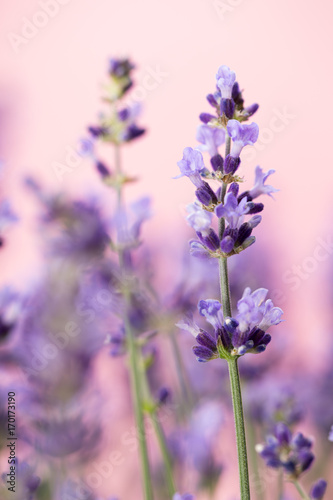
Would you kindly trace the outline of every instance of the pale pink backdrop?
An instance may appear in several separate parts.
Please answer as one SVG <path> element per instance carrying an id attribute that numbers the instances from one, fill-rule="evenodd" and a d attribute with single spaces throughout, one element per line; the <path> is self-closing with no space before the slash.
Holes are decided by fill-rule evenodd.
<path id="1" fill-rule="evenodd" d="M 171 178 L 179 173 L 176 165 L 185 146 L 194 145 L 199 112 L 210 110 L 204 96 L 214 88 L 216 70 L 221 63 L 231 66 L 236 72 L 248 104 L 258 100 L 260 109 L 255 118 L 261 128 L 261 147 L 248 155 L 250 160 L 242 172 L 252 183 L 254 166 L 258 163 L 265 169 L 274 168 L 277 172 L 271 182 L 281 190 L 275 201 L 267 200 L 264 221 L 257 235 L 273 247 L 272 264 L 277 276 L 277 288 L 282 290 L 288 328 L 301 332 L 313 349 L 321 350 L 316 337 L 330 330 L 331 317 L 326 313 L 328 285 L 323 279 L 332 265 L 331 257 L 312 263 L 318 240 L 331 235 L 333 207 L 331 200 L 333 174 L 330 159 L 332 101 L 329 94 L 333 86 L 331 20 L 333 8 L 331 2 L 242 0 L 129 1 L 63 0 L 53 19 L 40 15 L 42 2 L 30 0 L 2 1 L 0 53 L 1 57 L 0 100 L 12 109 L 2 155 L 5 160 L 5 176 L 2 180 L 6 193 L 12 196 L 23 222 L 12 234 L 2 258 L 2 281 L 13 279 L 22 285 L 22 276 L 28 279 L 31 266 L 27 266 L 27 259 L 37 260 L 30 238 L 31 198 L 21 187 L 21 175 L 30 171 L 43 181 L 47 189 L 75 190 L 86 193 L 91 189 L 100 190 L 98 180 L 89 162 L 85 161 L 59 183 L 52 168 L 54 161 L 64 161 L 67 146 L 75 147 L 87 124 L 93 123 L 101 105 L 99 98 L 107 69 L 108 57 L 129 55 L 137 64 L 136 80 L 141 89 L 136 97 L 143 98 L 144 110 L 141 123 L 147 125 L 149 133 L 143 140 L 130 146 L 124 158 L 131 171 L 143 180 L 128 190 L 128 198 L 151 192 L 154 198 L 155 218 L 148 231 L 168 247 L 165 254 L 177 253 L 177 235 L 184 230 L 184 206 L 192 199 L 193 187 L 184 179 L 176 181 Z M 305 264 L 310 270 L 293 293 L 291 284 L 283 282 L 281 276 L 295 265 L 302 265 L 309 256 L 312 262 Z M 33 32 L 26 44 L 16 36 L 21 36 L 27 20 L 46 25 Z M 285 115 L 284 122 L 273 118 L 280 113 Z M 147 75 L 155 71 L 159 76 L 148 79 Z"/>
<path id="2" fill-rule="evenodd" d="M 63 1 L 57 13 L 25 43 L 13 47 L 14 34 L 20 36 L 27 19 L 43 23 L 41 3 L 36 0 L 1 1 L 0 74 L 0 104 L 9 108 L 8 121 L 2 125 L 1 155 L 5 162 L 2 193 L 11 199 L 22 221 L 8 236 L 7 247 L 1 255 L 1 282 L 13 282 L 22 288 L 32 280 L 38 260 L 36 245 L 32 239 L 34 206 L 21 184 L 23 174 L 32 173 L 44 183 L 45 189 L 84 193 L 100 191 L 99 181 L 89 162 L 85 161 L 59 183 L 52 168 L 54 161 L 64 162 L 67 147 L 75 147 L 87 124 L 92 124 L 101 107 L 100 96 L 110 56 L 130 56 L 137 64 L 136 80 L 144 97 L 144 111 L 141 121 L 150 130 L 145 138 L 129 147 L 124 156 L 127 168 L 142 179 L 138 185 L 128 188 L 128 200 L 150 192 L 154 199 L 155 217 L 144 234 L 151 241 L 158 240 L 157 248 L 163 247 L 159 272 L 162 280 L 173 274 L 174 260 L 180 253 L 177 243 L 185 228 L 183 207 L 193 199 L 193 188 L 187 180 L 172 180 L 179 173 L 176 165 L 185 146 L 194 146 L 199 112 L 210 110 L 204 96 L 214 89 L 216 69 L 223 63 L 235 69 L 248 104 L 258 100 L 260 109 L 255 118 L 261 128 L 261 147 L 244 157 L 242 172 L 252 183 L 254 166 L 259 163 L 265 170 L 276 169 L 272 183 L 281 190 L 275 201 L 267 199 L 263 223 L 257 233 L 258 238 L 270 245 L 277 292 L 286 311 L 284 332 L 294 337 L 292 360 L 325 353 L 328 338 L 332 330 L 332 318 L 329 308 L 333 288 L 329 279 L 333 266 L 332 256 L 317 260 L 318 238 L 333 238 L 332 166 L 330 147 L 332 143 L 331 120 L 333 109 L 330 93 L 333 86 L 331 25 L 333 5 L 330 1 L 291 0 L 214 0 L 124 1 L 80 0 Z M 281 277 L 295 265 L 312 267 L 295 291 Z M 288 117 L 277 122 L 274 117 L 282 113 Z M 158 71 L 159 77 L 147 78 L 154 71 Z M 105 201 L 109 194 L 102 188 Z"/>

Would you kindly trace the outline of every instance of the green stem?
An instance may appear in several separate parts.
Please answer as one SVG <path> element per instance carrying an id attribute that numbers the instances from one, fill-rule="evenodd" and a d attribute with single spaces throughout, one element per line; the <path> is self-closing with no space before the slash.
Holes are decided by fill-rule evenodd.
<path id="1" fill-rule="evenodd" d="M 278 490 L 277 496 L 277 500 L 281 500 L 283 499 L 284 481 L 284 477 L 283 472 L 281 469 L 278 474 L 278 479 L 277 492 Z"/>
<path id="2" fill-rule="evenodd" d="M 140 455 L 143 478 L 143 491 L 145 500 L 153 500 L 153 492 L 150 469 L 146 436 L 143 407 L 143 400 L 142 389 L 140 381 L 140 371 L 139 366 L 140 350 L 136 344 L 135 337 L 129 319 L 127 310 L 125 310 L 124 319 L 125 330 L 129 355 L 129 366 L 132 395 L 136 425 L 138 434 Z M 120 149 L 120 145 L 115 145 L 115 168 L 117 175 L 121 176 L 122 172 L 121 164 Z M 124 254 L 122 249 L 118 249 L 119 265 L 123 274 L 124 282 L 127 280 L 124 264 Z M 122 208 L 123 200 L 122 189 L 122 185 L 117 185 L 117 211 L 119 212 Z M 124 296 L 126 305 L 126 309 L 129 305 L 130 299 L 128 285 L 125 284 Z"/>
<path id="3" fill-rule="evenodd" d="M 231 388 L 235 424 L 239 471 L 239 475 L 241 496 L 241 500 L 250 500 L 250 492 L 248 468 L 247 454 L 244 421 L 242 401 L 240 381 L 237 360 L 236 358 L 228 360 L 229 375 Z"/>
<path id="4" fill-rule="evenodd" d="M 306 500 L 310 500 L 308 496 L 305 492 L 303 488 L 299 482 L 297 481 L 299 480 L 296 480 L 292 482 L 295 486 L 302 499 Z"/>
<path id="5" fill-rule="evenodd" d="M 190 409 L 189 410 L 193 407 L 193 398 L 191 389 L 186 375 L 186 371 L 184 365 L 177 341 L 175 337 L 174 331 L 170 331 L 169 337 L 170 337 L 173 353 L 173 357 L 175 361 L 177 374 L 181 390 L 182 396 L 182 402 L 184 402 L 184 410 Z"/>
<path id="6" fill-rule="evenodd" d="M 220 286 L 221 299 L 223 310 L 224 318 L 232 316 L 231 306 L 230 293 L 229 282 L 227 262 L 227 258 L 219 257 Z"/>
<path id="7" fill-rule="evenodd" d="M 173 476 L 173 472 L 172 461 L 168 450 L 164 433 L 163 429 L 158 416 L 158 408 L 155 402 L 152 397 L 150 388 L 147 376 L 146 368 L 142 359 L 141 360 L 141 370 L 142 392 L 145 398 L 148 410 L 147 410 L 151 418 L 156 436 L 160 449 L 165 469 L 165 476 L 169 495 L 171 497 L 175 494 L 176 490 L 174 481 Z"/>
<path id="8" fill-rule="evenodd" d="M 250 463 L 253 467 L 254 482 L 255 486 L 254 488 L 256 495 L 257 500 L 265 500 L 265 494 L 264 490 L 262 486 L 262 482 L 260 473 L 260 469 L 257 452 L 255 450 L 255 446 L 257 442 L 256 435 L 256 429 L 255 424 L 252 418 L 249 415 L 246 421 L 246 434 L 248 443 Z"/>
<path id="9" fill-rule="evenodd" d="M 228 362 L 229 374 L 232 398 L 235 425 L 238 460 L 241 500 L 250 500 L 250 491 L 248 467 L 245 430 L 241 390 L 238 366 L 237 357 L 233 358 L 229 357 Z M 221 257 L 219 261 L 221 299 L 224 317 L 232 317 L 227 263 L 227 258 Z M 230 146 L 231 142 L 230 138 L 226 133 L 226 138 L 225 157 L 230 153 Z M 224 217 L 219 220 L 219 234 L 222 238 L 225 225 Z M 223 204 L 226 191 L 226 184 L 223 182 L 221 192 L 221 201 Z"/>
<path id="10" fill-rule="evenodd" d="M 119 177 L 122 175 L 121 162 L 120 149 L 120 145 L 116 143 L 115 148 L 115 171 L 117 176 Z M 120 210 L 122 206 L 123 202 L 122 187 L 119 183 L 117 186 L 117 204 L 118 210 Z"/>
<path id="11" fill-rule="evenodd" d="M 173 477 L 173 473 L 172 464 L 168 448 L 167 447 L 164 432 L 158 417 L 157 412 L 152 413 L 152 419 L 156 436 L 158 441 L 162 456 L 165 468 L 165 474 L 168 491 L 171 499 L 176 491 L 175 485 Z"/>

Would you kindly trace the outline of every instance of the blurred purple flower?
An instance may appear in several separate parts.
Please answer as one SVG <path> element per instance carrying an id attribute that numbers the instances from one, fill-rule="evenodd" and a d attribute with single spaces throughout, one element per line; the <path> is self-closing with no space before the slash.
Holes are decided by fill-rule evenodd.
<path id="1" fill-rule="evenodd" d="M 6 200 L 4 200 L 0 202 L 0 248 L 4 243 L 3 234 L 7 229 L 9 227 L 13 224 L 18 221 L 18 217 L 15 215 L 10 206 L 10 203 Z"/>
<path id="2" fill-rule="evenodd" d="M 286 424 L 279 422 L 275 427 L 274 434 L 266 436 L 266 444 L 256 445 L 256 450 L 265 461 L 267 466 L 275 468 L 282 468 L 291 478 L 296 479 L 311 466 L 314 456 L 311 450 L 312 446 L 312 440 L 305 437 L 300 433 L 292 434 L 290 430 Z"/>
<path id="3" fill-rule="evenodd" d="M 331 440 L 333 443 L 333 424 L 330 430 L 330 431 L 328 438 L 330 442 Z"/>
<path id="4" fill-rule="evenodd" d="M 172 500 L 194 500 L 194 496 L 190 494 L 186 493 L 182 495 L 178 493 L 175 493 Z"/>
<path id="5" fill-rule="evenodd" d="M 19 318 L 22 311 L 23 303 L 22 298 L 18 294 L 8 287 L 5 287 L 0 290 L 0 341 L 6 338 L 15 326 Z"/>
<path id="6" fill-rule="evenodd" d="M 17 498 L 24 500 L 33 500 L 35 497 L 35 493 L 38 488 L 40 484 L 40 478 L 36 475 L 34 469 L 30 465 L 25 462 L 21 462 L 17 457 L 15 460 L 15 475 L 19 479 L 15 481 L 15 496 L 18 495 Z M 8 486 L 7 482 L 8 480 L 6 473 L 3 473 L 1 477 L 3 482 Z"/>
<path id="7" fill-rule="evenodd" d="M 201 204 L 196 200 L 194 203 L 187 205 L 186 209 L 189 214 L 186 218 L 190 225 L 195 231 L 200 232 L 206 234 L 211 224 L 212 218 L 213 217 L 212 213 L 206 210 L 202 209 Z"/>
<path id="8" fill-rule="evenodd" d="M 322 500 L 325 494 L 327 486 L 327 482 L 323 479 L 319 479 L 311 488 L 310 497 L 313 500 Z"/>
<path id="9" fill-rule="evenodd" d="M 203 151 L 207 151 L 211 157 L 212 157 L 218 154 L 218 147 L 225 142 L 225 131 L 222 129 L 211 127 L 207 125 L 199 125 L 197 129 L 196 138 L 202 145 L 197 148 Z"/>

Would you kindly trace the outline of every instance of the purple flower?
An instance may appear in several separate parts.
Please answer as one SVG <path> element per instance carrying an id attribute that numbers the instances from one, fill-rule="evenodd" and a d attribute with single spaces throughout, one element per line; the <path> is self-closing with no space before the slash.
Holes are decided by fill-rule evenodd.
<path id="1" fill-rule="evenodd" d="M 186 209 L 189 214 L 186 218 L 188 222 L 193 229 L 202 233 L 206 233 L 211 225 L 212 217 L 212 213 L 206 210 L 202 209 L 201 205 L 197 200 L 193 203 L 188 205 Z"/>
<path id="2" fill-rule="evenodd" d="M 201 187 L 203 185 L 203 181 L 200 174 L 205 170 L 205 166 L 201 152 L 190 147 L 186 147 L 183 152 L 183 159 L 176 163 L 180 169 L 181 174 L 174 178 L 179 178 L 185 176 L 189 177 L 189 178 L 197 188 Z"/>
<path id="3" fill-rule="evenodd" d="M 224 357 L 241 356 L 248 352 L 255 353 L 263 352 L 271 339 L 270 335 L 265 333 L 268 327 L 279 323 L 282 310 L 278 308 L 274 308 L 270 300 L 263 302 L 268 290 L 260 289 L 249 295 L 251 289 L 246 289 L 242 298 L 239 302 L 239 314 L 234 318 L 224 318 L 221 303 L 215 299 L 200 300 L 198 304 L 198 308 L 200 315 L 205 317 L 208 322 L 213 326 L 214 331 L 213 335 L 199 328 L 194 322 L 192 318 L 184 323 L 181 322 L 176 325 L 183 329 L 190 331 L 199 345 L 193 347 L 193 351 L 198 361 L 208 361 L 220 356 Z M 218 348 L 219 342 L 222 347 L 222 353 Z"/>
<path id="4" fill-rule="evenodd" d="M 126 338 L 124 325 L 120 325 L 122 326 L 118 329 L 118 331 L 108 334 L 107 339 L 106 337 L 105 344 L 111 345 L 110 354 L 113 357 L 117 357 L 122 355 L 125 354 L 126 350 Z"/>
<path id="5" fill-rule="evenodd" d="M 246 124 L 242 124 L 236 120 L 229 120 L 227 126 L 227 131 L 233 142 L 230 154 L 230 156 L 234 158 L 238 158 L 243 148 L 247 145 L 253 145 L 257 141 L 259 132 L 259 128 L 256 123 Z"/>
<path id="6" fill-rule="evenodd" d="M 263 288 L 258 289 L 251 293 L 251 290 L 248 286 L 244 291 L 242 298 L 237 303 L 238 312 L 236 319 L 239 324 L 239 330 L 244 332 L 257 326 L 261 331 L 265 332 L 271 326 L 279 324 L 282 320 L 280 319 L 283 313 L 282 309 L 278 307 L 274 307 L 271 300 L 267 300 L 264 302 L 268 292 L 268 290 Z"/>
<path id="7" fill-rule="evenodd" d="M 115 125 L 113 134 L 116 139 L 116 142 L 120 143 L 125 142 L 129 142 L 139 137 L 145 133 L 145 129 L 138 127 L 135 122 L 140 115 L 142 108 L 140 103 L 135 103 L 131 106 L 129 106 L 118 111 L 117 115 L 118 121 Z M 118 128 L 119 132 L 117 133 Z"/>
<path id="8" fill-rule="evenodd" d="M 0 204 L 0 246 L 1 248 L 4 244 L 3 234 L 7 229 L 10 226 L 14 223 L 18 221 L 18 217 L 16 216 L 12 210 L 8 201 L 7 200 L 3 200 Z"/>
<path id="9" fill-rule="evenodd" d="M 277 422 L 281 421 L 290 426 L 300 421 L 304 416 L 304 406 L 298 399 L 298 392 L 297 388 L 291 389 L 288 377 L 284 378 L 274 376 L 268 377 L 266 375 L 265 379 L 260 381 L 260 391 L 256 390 L 258 386 L 258 379 L 254 380 L 248 389 L 245 400 L 245 405 L 252 418 L 260 424 L 271 429 Z"/>
<path id="10" fill-rule="evenodd" d="M 0 204 L 0 233 L 1 233 L 9 226 L 18 221 L 18 217 L 15 215 L 10 206 L 10 204 L 7 200 L 3 200 Z"/>
<path id="11" fill-rule="evenodd" d="M 22 311 L 22 300 L 17 293 L 13 291 L 8 287 L 5 287 L 0 290 L 0 341 L 7 337 L 8 334 L 12 331 L 16 324 Z"/>
<path id="12" fill-rule="evenodd" d="M 253 188 L 248 192 L 248 198 L 252 200 L 262 194 L 266 194 L 272 197 L 272 193 L 278 192 L 279 190 L 275 188 L 270 185 L 265 185 L 265 182 L 269 176 L 276 171 L 272 169 L 265 173 L 264 173 L 260 166 L 257 166 L 255 170 L 255 184 Z"/>
<path id="13" fill-rule="evenodd" d="M 177 323 L 176 326 L 183 330 L 189 331 L 195 338 L 201 333 L 201 331 L 194 321 L 192 316 L 187 316 L 182 320 Z"/>
<path id="14" fill-rule="evenodd" d="M 209 155 L 212 157 L 218 154 L 218 147 L 225 142 L 225 133 L 224 129 L 214 128 L 207 125 L 199 125 L 197 129 L 196 138 L 202 145 L 197 148 L 203 151 L 208 151 Z"/>
<path id="15" fill-rule="evenodd" d="M 236 77 L 235 73 L 228 67 L 224 65 L 220 66 L 216 75 L 217 85 L 220 90 L 223 99 L 231 99 L 232 95 L 232 91 L 234 83 L 235 83 Z"/>
<path id="16" fill-rule="evenodd" d="M 310 498 L 313 500 L 322 500 L 326 491 L 327 486 L 327 482 L 325 480 L 321 479 L 319 479 L 312 487 L 310 494 Z"/>
<path id="17" fill-rule="evenodd" d="M 190 243 L 190 254 L 195 257 L 203 259 L 207 259 L 211 258 L 211 254 L 210 253 L 204 244 L 199 241 L 196 240 L 192 240 L 188 243 Z"/>
<path id="18" fill-rule="evenodd" d="M 331 440 L 333 443 L 333 424 L 330 430 L 330 431 L 328 438 L 330 442 Z"/>
<path id="19" fill-rule="evenodd" d="M 115 219 L 118 231 L 118 241 L 123 247 L 128 249 L 137 247 L 140 243 L 139 239 L 141 231 L 142 224 L 151 217 L 152 213 L 151 208 L 151 199 L 148 197 L 143 197 L 130 205 L 130 212 L 125 212 L 124 210 L 118 213 Z"/>
<path id="20" fill-rule="evenodd" d="M 94 156 L 94 142 L 92 139 L 88 138 L 81 138 L 78 143 L 77 150 L 78 154 L 83 157 L 89 157 Z"/>
<path id="21" fill-rule="evenodd" d="M 188 493 L 186 493 L 182 495 L 178 493 L 175 493 L 172 500 L 194 500 L 194 496 Z"/>
<path id="22" fill-rule="evenodd" d="M 284 423 L 280 422 L 275 427 L 274 434 L 266 436 L 266 444 L 260 444 L 256 446 L 256 450 L 265 461 L 267 466 L 275 468 L 282 468 L 292 479 L 296 479 L 305 471 L 310 467 L 314 459 L 314 456 L 311 450 L 312 446 L 312 440 L 305 437 L 300 433 L 292 434 L 289 428 Z"/>
<path id="23" fill-rule="evenodd" d="M 109 72 L 110 80 L 107 88 L 108 99 L 112 101 L 116 100 L 120 98 L 132 87 L 133 83 L 131 76 L 131 71 L 135 68 L 134 64 L 130 60 L 125 58 L 121 59 L 111 58 L 109 64 Z"/>
<path id="24" fill-rule="evenodd" d="M 223 319 L 222 305 L 219 301 L 212 299 L 208 299 L 206 300 L 200 300 L 198 304 L 198 308 L 200 315 L 205 317 L 208 322 L 216 329 L 221 328 L 223 325 L 224 320 Z"/>
<path id="25" fill-rule="evenodd" d="M 15 463 L 15 470 L 16 474 L 19 479 L 17 483 L 15 491 L 18 496 L 17 498 L 21 498 L 25 500 L 33 500 L 35 497 L 34 493 L 38 488 L 40 484 L 41 480 L 38 476 L 34 474 L 34 469 L 30 465 L 25 462 L 22 462 L 16 458 Z M 1 477 L 4 483 L 8 486 L 7 483 L 8 478 L 4 472 Z"/>
<path id="26" fill-rule="evenodd" d="M 228 192 L 225 197 L 224 204 L 219 204 L 215 209 L 215 213 L 219 219 L 220 218 L 224 217 L 228 222 L 231 229 L 235 229 L 239 227 L 242 223 L 244 219 L 244 215 L 249 212 L 249 207 L 247 203 L 247 199 L 244 198 L 238 203 L 236 196 L 232 192 Z"/>
<path id="27" fill-rule="evenodd" d="M 109 74 L 115 77 L 120 78 L 127 76 L 128 77 L 133 69 L 135 68 L 135 66 L 130 60 L 125 58 L 121 59 L 111 58 L 109 62 Z"/>
<path id="28" fill-rule="evenodd" d="M 176 430 L 171 437 L 171 444 L 173 455 L 178 462 L 177 468 L 184 464 L 187 469 L 190 464 L 200 474 L 201 484 L 208 482 L 210 487 L 215 485 L 222 470 L 221 464 L 217 463 L 214 457 L 214 448 L 216 441 L 216 437 L 219 433 L 224 420 L 223 410 L 220 404 L 215 401 L 206 402 L 195 408 L 191 415 L 190 420 L 186 428 L 181 428 Z M 178 498 L 185 498 L 180 496 Z"/>

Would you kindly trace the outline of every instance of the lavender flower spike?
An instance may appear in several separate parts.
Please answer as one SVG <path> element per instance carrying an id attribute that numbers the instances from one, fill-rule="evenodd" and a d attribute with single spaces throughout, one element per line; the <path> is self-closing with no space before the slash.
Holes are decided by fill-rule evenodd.
<path id="1" fill-rule="evenodd" d="M 227 126 L 227 131 L 233 142 L 230 154 L 230 156 L 234 158 L 238 158 L 243 148 L 247 145 L 254 145 L 258 138 L 259 132 L 259 128 L 256 123 L 246 124 L 242 124 L 236 120 L 229 120 Z"/>
<path id="2" fill-rule="evenodd" d="M 225 130 L 217 128 L 213 128 L 207 125 L 199 125 L 197 129 L 196 138 L 202 145 L 197 147 L 202 151 L 208 151 L 209 155 L 212 157 L 218 154 L 218 146 L 222 145 L 225 141 Z"/>
<path id="3" fill-rule="evenodd" d="M 265 185 L 265 182 L 269 176 L 276 171 L 272 169 L 265 173 L 264 173 L 260 166 L 257 166 L 255 170 L 255 183 L 254 187 L 250 190 L 248 194 L 250 199 L 254 199 L 262 194 L 266 194 L 272 197 L 272 193 L 278 192 L 279 190 L 275 188 L 270 185 Z"/>
<path id="4" fill-rule="evenodd" d="M 232 89 L 236 79 L 236 74 L 228 67 L 224 65 L 220 66 L 216 75 L 217 85 L 221 91 L 222 99 L 231 99 L 232 95 Z"/>
<path id="5" fill-rule="evenodd" d="M 201 152 L 190 147 L 186 147 L 183 152 L 183 159 L 176 163 L 180 169 L 181 174 L 174 178 L 179 178 L 185 176 L 189 177 L 189 178 L 197 188 L 202 187 L 203 181 L 201 178 L 200 173 L 204 171 L 205 167 L 203 159 Z"/>

